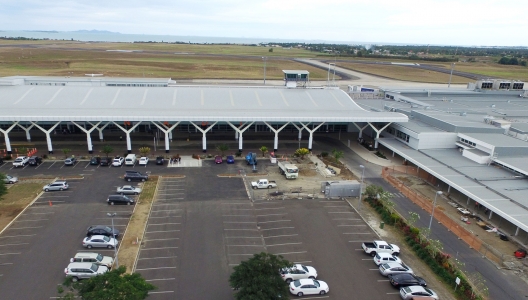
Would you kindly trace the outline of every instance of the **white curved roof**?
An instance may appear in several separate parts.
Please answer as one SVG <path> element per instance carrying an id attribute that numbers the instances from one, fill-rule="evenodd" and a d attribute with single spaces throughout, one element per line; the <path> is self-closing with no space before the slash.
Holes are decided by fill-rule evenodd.
<path id="1" fill-rule="evenodd" d="M 389 112 L 370 112 L 359 107 L 344 91 L 336 89 L 289 89 L 281 87 L 180 86 L 166 87 L 79 86 L 12 85 L 14 86 L 0 86 L 0 121 L 174 121 L 251 121 L 286 122 L 290 121 L 303 122 L 407 122 L 408 118 L 404 114 Z"/>

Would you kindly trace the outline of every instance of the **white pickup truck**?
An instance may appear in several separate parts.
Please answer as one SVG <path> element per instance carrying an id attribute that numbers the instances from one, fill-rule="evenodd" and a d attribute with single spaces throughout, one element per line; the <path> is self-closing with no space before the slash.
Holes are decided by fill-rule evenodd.
<path id="1" fill-rule="evenodd" d="M 278 163 L 279 171 L 281 175 L 285 175 L 286 179 L 297 179 L 299 170 L 297 166 L 294 164 L 292 164 L 287 161 L 279 161 Z"/>
<path id="2" fill-rule="evenodd" d="M 24 167 L 29 161 L 29 157 L 25 156 L 19 156 L 21 157 L 17 157 L 13 162 L 13 167 L 17 168 L 20 167 Z"/>
<path id="3" fill-rule="evenodd" d="M 252 188 L 255 189 L 262 189 L 266 188 L 268 189 L 272 188 L 277 187 L 277 185 L 275 181 L 269 181 L 266 179 L 261 179 L 255 182 L 251 182 Z"/>
<path id="4" fill-rule="evenodd" d="M 378 240 L 379 241 L 368 242 L 364 242 L 362 245 L 363 251 L 373 257 L 378 253 L 388 253 L 393 255 L 398 256 L 400 252 L 400 248 L 396 245 L 392 244 L 388 244 L 387 242 Z"/>

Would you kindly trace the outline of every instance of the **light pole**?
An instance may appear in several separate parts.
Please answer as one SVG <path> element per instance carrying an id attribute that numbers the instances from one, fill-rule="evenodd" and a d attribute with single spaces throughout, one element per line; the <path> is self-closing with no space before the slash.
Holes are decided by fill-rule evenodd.
<path id="1" fill-rule="evenodd" d="M 115 235 L 114 222 L 114 218 L 116 215 L 115 211 L 114 213 L 107 213 L 107 216 L 111 217 L 112 221 L 112 236 L 115 240 L 116 239 Z M 114 244 L 114 253 L 115 259 L 114 257 L 115 266 L 118 267 L 119 267 L 117 253 L 117 246 L 115 242 Z"/>
<path id="2" fill-rule="evenodd" d="M 266 85 L 266 65 L 267 57 L 262 57 L 262 58 L 264 62 L 264 85 Z"/>
<path id="3" fill-rule="evenodd" d="M 443 192 L 441 191 L 437 191 L 435 195 L 432 211 L 430 219 L 429 227 L 428 227 L 429 229 L 429 233 L 431 230 L 431 228 L 433 217 L 436 204 L 437 196 L 443 194 Z"/>
<path id="4" fill-rule="evenodd" d="M 450 88 L 451 81 L 454 67 L 455 63 L 452 63 L 451 66 L 450 76 L 449 79 L 448 88 Z"/>
<path id="5" fill-rule="evenodd" d="M 358 166 L 362 169 L 361 184 L 360 183 L 359 198 L 359 203 L 358 208 L 362 207 L 361 206 L 362 189 L 364 177 L 364 173 L 365 167 L 362 165 Z"/>

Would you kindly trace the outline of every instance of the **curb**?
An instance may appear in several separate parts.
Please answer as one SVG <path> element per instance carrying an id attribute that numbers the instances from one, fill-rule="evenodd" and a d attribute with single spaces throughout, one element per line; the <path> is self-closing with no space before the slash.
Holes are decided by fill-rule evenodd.
<path id="1" fill-rule="evenodd" d="M 348 199 L 345 200 L 354 210 L 369 227 L 378 237 L 380 239 L 382 239 L 378 232 L 368 223 L 365 219 L 357 210 L 349 201 Z"/>

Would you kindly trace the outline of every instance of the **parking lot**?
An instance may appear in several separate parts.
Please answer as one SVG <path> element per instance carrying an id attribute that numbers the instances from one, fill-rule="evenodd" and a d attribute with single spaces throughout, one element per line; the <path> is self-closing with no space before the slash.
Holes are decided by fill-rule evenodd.
<path id="1" fill-rule="evenodd" d="M 376 238 L 370 228 L 346 201 L 317 199 L 260 201 L 252 202 L 248 199 L 248 192 L 241 178 L 222 178 L 218 174 L 233 173 L 249 168 L 240 161 L 232 165 L 216 165 L 211 161 L 204 161 L 202 168 L 168 168 L 151 164 L 146 167 L 106 167 L 91 166 L 86 162 L 80 162 L 69 168 L 60 163 L 47 162 L 37 167 L 28 167 L 10 170 L 7 164 L 0 166 L 0 171 L 19 177 L 40 175 L 61 177 L 82 175 L 84 179 L 70 180 L 70 190 L 44 193 L 0 238 L 0 288 L 7 299 L 44 299 L 56 297 L 56 286 L 64 280 L 63 270 L 76 252 L 86 250 L 81 243 L 89 225 L 111 225 L 111 220 L 106 214 L 115 212 L 114 226 L 123 232 L 135 206 L 108 206 L 105 197 L 115 192 L 116 187 L 125 183 L 120 177 L 126 168 L 133 168 L 163 176 L 159 182 L 157 196 L 151 210 L 135 270 L 158 288 L 148 297 L 155 299 L 233 299 L 233 292 L 227 282 L 233 267 L 254 254 L 264 251 L 281 255 L 290 261 L 316 267 L 320 280 L 326 281 L 330 287 L 330 294 L 305 298 L 345 299 L 351 297 L 382 299 L 399 299 L 398 293 L 379 272 L 371 257 L 362 252 L 360 243 Z M 113 255 L 113 249 L 93 249 L 105 255 Z M 171 174 L 185 175 L 185 178 L 170 178 Z M 26 289 L 28 281 L 32 283 L 32 289 Z M 405 252 L 401 257 L 405 262 Z"/>

